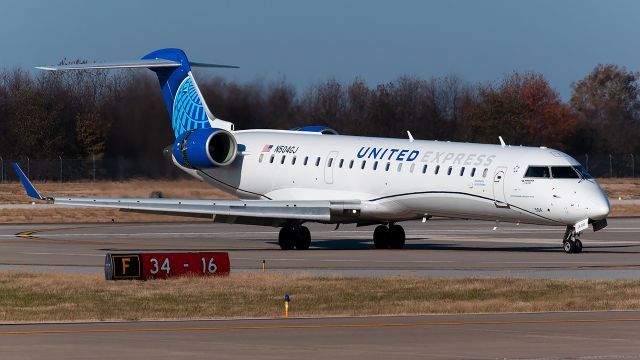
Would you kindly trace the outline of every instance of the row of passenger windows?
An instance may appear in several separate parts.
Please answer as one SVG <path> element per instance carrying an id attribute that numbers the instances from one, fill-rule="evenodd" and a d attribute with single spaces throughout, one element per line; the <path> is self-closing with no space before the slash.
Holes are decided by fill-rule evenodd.
<path id="1" fill-rule="evenodd" d="M 464 176 L 466 172 L 471 177 L 475 177 L 476 173 L 476 168 L 472 167 L 468 173 L 466 168 L 464 166 L 459 169 L 459 176 Z M 374 161 L 370 162 L 372 170 L 377 170 L 383 166 L 379 166 L 379 161 Z M 358 167 L 363 170 L 367 167 L 367 160 L 362 160 Z M 421 170 L 422 174 L 426 174 L 430 166 L 424 163 Z M 338 167 L 342 168 L 346 166 L 345 159 L 340 159 L 338 162 Z M 441 167 L 440 165 L 434 165 L 433 170 L 434 174 L 439 174 Z M 392 165 L 390 161 L 389 162 L 384 163 L 384 171 L 389 171 Z M 317 168 L 320 164 L 321 158 L 317 156 L 313 163 Z M 308 156 L 305 156 L 303 160 L 303 166 L 307 166 L 310 160 Z M 328 158 L 327 167 L 332 167 L 333 165 L 334 158 Z M 409 168 L 409 172 L 413 173 L 416 167 L 416 163 L 412 163 Z M 282 155 L 279 161 L 280 164 L 285 164 L 286 160 L 286 155 Z M 355 160 L 349 160 L 348 167 L 350 169 L 354 168 Z M 449 166 L 446 171 L 447 175 L 452 175 L 453 171 L 453 167 Z M 399 161 L 396 168 L 399 173 L 402 169 L 403 163 Z M 269 157 L 269 163 L 274 163 L 276 159 L 274 154 Z M 488 168 L 485 168 L 482 173 L 482 177 L 486 178 L 488 172 Z M 294 156 L 291 159 L 291 164 L 295 165 L 298 157 Z M 264 154 L 259 155 L 259 162 L 262 163 L 264 159 Z"/>

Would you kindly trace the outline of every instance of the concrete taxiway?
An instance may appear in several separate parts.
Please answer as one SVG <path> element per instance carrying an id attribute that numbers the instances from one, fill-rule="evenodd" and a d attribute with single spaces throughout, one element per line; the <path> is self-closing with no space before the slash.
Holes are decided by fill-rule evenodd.
<path id="1" fill-rule="evenodd" d="M 583 234 L 584 252 L 580 254 L 565 254 L 560 247 L 563 228 L 475 221 L 435 219 L 425 222 L 403 222 L 407 235 L 407 244 L 404 250 L 374 250 L 371 238 L 373 227 L 344 226 L 335 231 L 333 226 L 314 224 L 310 225 L 313 239 L 312 248 L 306 251 L 281 251 L 277 244 L 278 228 L 196 222 L 192 223 L 137 223 L 0 225 L 0 269 L 83 272 L 100 273 L 103 268 L 104 255 L 108 252 L 130 252 L 160 250 L 204 250 L 229 251 L 232 263 L 232 271 L 254 271 L 260 268 L 262 260 L 266 261 L 267 269 L 273 271 L 300 271 L 323 274 L 372 275 L 481 276 L 503 276 L 593 279 L 640 279 L 640 218 L 620 218 L 609 220 L 609 227 L 597 233 L 588 230 Z"/>
<path id="2" fill-rule="evenodd" d="M 398 317 L 243 320 L 53 324 L 0 325 L 0 359 L 48 358 L 53 359 L 89 359 L 146 357 L 152 359 L 229 359 L 250 358 L 273 359 L 355 359 L 405 359 L 409 358 L 446 359 L 472 358 L 477 359 L 533 359 L 640 359 L 640 312 L 588 312 L 580 313 L 497 314 L 487 315 L 437 315 Z"/>

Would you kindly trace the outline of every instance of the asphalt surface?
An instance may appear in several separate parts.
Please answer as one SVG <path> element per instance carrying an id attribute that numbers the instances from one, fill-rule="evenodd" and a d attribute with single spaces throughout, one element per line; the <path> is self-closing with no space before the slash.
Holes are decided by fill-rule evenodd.
<path id="1" fill-rule="evenodd" d="M 313 238 L 312 249 L 305 251 L 280 251 L 277 242 L 277 229 L 271 228 L 207 223 L 99 224 L 0 225 L 0 270 L 52 271 L 102 273 L 105 253 L 149 251 L 210 250 L 229 251 L 233 271 L 260 271 L 262 259 L 266 261 L 268 271 L 358 275 L 385 274 L 429 276 L 512 276 L 554 278 L 640 278 L 640 218 L 610 219 L 610 226 L 603 231 L 583 233 L 584 253 L 569 255 L 561 250 L 562 228 L 457 220 L 435 220 L 406 223 L 407 244 L 404 250 L 374 250 L 371 238 L 373 228 L 346 226 L 334 231 L 330 226 L 310 225 Z M 640 312 L 580 312 L 570 313 L 444 315 L 397 317 L 194 321 L 0 325 L 0 359 L 73 359 L 149 357 L 155 359 L 237 359 L 241 358 L 404 359 L 410 358 L 449 359 L 469 358 L 478 359 L 639 359 L 640 353 Z"/>
<path id="2" fill-rule="evenodd" d="M 589 230 L 583 234 L 584 252 L 580 254 L 565 254 L 560 247 L 564 228 L 458 220 L 430 220 L 425 223 L 417 222 L 404 223 L 407 235 L 407 246 L 401 250 L 374 250 L 372 242 L 373 227 L 344 226 L 334 231 L 334 226 L 310 224 L 313 240 L 312 249 L 304 251 L 281 251 L 277 244 L 278 228 L 208 223 L 163 223 L 141 224 L 115 223 L 93 224 L 0 225 L 0 270 L 55 271 L 102 273 L 105 253 L 163 250 L 206 250 L 229 251 L 233 271 L 257 271 L 264 259 L 268 271 L 299 271 L 322 274 L 372 275 L 465 276 L 496 276 L 591 279 L 640 279 L 640 218 L 609 219 L 609 227 L 596 233 Z"/>
<path id="3" fill-rule="evenodd" d="M 0 325 L 0 359 L 116 359 L 137 358 L 160 359 L 365 359 L 568 359 L 640 359 L 640 312 L 595 312 L 591 313 L 557 313 L 470 315 L 443 315 L 398 317 L 244 320 L 156 322 Z"/>

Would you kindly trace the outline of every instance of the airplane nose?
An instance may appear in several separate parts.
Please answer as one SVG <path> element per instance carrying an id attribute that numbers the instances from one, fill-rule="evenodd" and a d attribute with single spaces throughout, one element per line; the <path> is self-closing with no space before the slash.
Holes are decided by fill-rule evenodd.
<path id="1" fill-rule="evenodd" d="M 589 218 L 593 220 L 601 220 L 607 217 L 610 211 L 610 204 L 606 195 L 602 194 L 602 196 L 592 203 L 592 206 L 589 212 Z"/>

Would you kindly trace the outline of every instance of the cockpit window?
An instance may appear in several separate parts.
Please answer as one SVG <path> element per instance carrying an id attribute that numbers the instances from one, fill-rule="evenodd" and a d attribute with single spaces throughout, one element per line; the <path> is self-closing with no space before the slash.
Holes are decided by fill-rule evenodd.
<path id="1" fill-rule="evenodd" d="M 550 178 L 550 175 L 549 168 L 545 166 L 530 166 L 527 170 L 524 177 L 541 178 Z"/>
<path id="2" fill-rule="evenodd" d="M 576 179 L 580 178 L 578 174 L 574 168 L 570 166 L 552 166 L 551 169 L 552 174 L 553 178 L 564 179 Z"/>
<path id="3" fill-rule="evenodd" d="M 576 171 L 578 171 L 578 172 L 582 178 L 587 179 L 591 179 L 593 178 L 591 174 L 581 165 L 577 165 L 579 166 L 575 166 Z"/>

